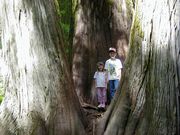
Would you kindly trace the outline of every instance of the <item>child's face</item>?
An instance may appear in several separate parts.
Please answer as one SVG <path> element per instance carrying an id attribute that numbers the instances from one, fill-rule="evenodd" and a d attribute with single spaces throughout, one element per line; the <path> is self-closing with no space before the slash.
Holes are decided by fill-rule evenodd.
<path id="1" fill-rule="evenodd" d="M 101 72 L 104 68 L 104 65 L 99 65 L 98 68 Z"/>
<path id="2" fill-rule="evenodd" d="M 109 52 L 109 56 L 112 58 L 115 58 L 116 54 L 116 52 Z"/>

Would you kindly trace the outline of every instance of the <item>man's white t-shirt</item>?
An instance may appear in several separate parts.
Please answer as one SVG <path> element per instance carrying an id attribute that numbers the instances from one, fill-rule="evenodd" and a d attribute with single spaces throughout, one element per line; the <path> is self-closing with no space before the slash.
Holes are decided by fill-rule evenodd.
<path id="1" fill-rule="evenodd" d="M 108 59 L 105 64 L 105 68 L 108 72 L 108 80 L 116 80 L 116 79 L 120 80 L 121 76 L 122 63 L 121 62 L 119 59 Z"/>
<path id="2" fill-rule="evenodd" d="M 106 84 L 106 72 L 98 72 L 96 71 L 94 75 L 94 79 L 96 79 L 96 87 L 107 87 Z"/>

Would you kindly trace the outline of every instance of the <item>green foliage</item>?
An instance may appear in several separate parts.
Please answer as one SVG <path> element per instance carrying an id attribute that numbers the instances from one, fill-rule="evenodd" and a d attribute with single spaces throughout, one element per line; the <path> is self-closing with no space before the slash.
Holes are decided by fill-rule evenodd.
<path id="1" fill-rule="evenodd" d="M 0 103 L 1 103 L 4 97 L 4 90 L 2 78 L 0 75 Z"/>
<path id="2" fill-rule="evenodd" d="M 111 7 L 114 3 L 114 0 L 107 0 L 107 2 Z"/>
<path id="3" fill-rule="evenodd" d="M 60 22 L 61 27 L 63 31 L 65 40 L 68 41 L 69 37 L 70 25 L 71 21 L 72 9 L 70 8 L 72 8 L 71 4 L 72 6 L 71 2 L 70 2 L 67 0 L 58 0 L 59 4 L 59 14 L 61 19 Z"/>
<path id="4" fill-rule="evenodd" d="M 63 23 L 61 20 L 60 24 L 61 28 L 62 28 L 65 40 L 65 42 L 68 42 L 70 29 L 70 24 L 66 23 Z"/>
<path id="5" fill-rule="evenodd" d="M 59 24 L 62 30 L 64 39 L 65 46 L 65 50 L 68 56 L 70 56 L 71 50 L 71 36 L 70 38 L 71 32 L 70 34 L 71 30 L 72 16 L 72 1 L 64 0 L 58 0 L 58 4 L 59 10 L 58 8 L 58 13 L 60 17 L 60 21 Z"/>

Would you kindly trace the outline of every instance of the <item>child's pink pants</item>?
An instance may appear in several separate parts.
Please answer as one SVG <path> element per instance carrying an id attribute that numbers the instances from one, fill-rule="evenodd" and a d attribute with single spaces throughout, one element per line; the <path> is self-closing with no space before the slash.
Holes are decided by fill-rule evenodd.
<path id="1" fill-rule="evenodd" d="M 107 97 L 106 96 L 106 87 L 97 87 L 96 90 L 97 88 L 97 92 L 98 102 L 101 104 L 105 104 L 106 102 Z"/>

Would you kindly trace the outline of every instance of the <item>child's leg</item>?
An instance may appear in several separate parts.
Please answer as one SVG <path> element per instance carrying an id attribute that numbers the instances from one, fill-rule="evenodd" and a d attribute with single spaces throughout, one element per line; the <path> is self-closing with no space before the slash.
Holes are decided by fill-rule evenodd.
<path id="1" fill-rule="evenodd" d="M 106 87 L 103 87 L 102 90 L 102 102 L 103 106 L 101 107 L 105 107 L 106 99 L 106 95 L 107 91 L 106 93 Z"/>
<path id="2" fill-rule="evenodd" d="M 115 80 L 111 80 L 112 82 L 110 91 L 111 93 L 110 92 L 111 96 L 111 101 L 114 96 L 117 89 L 119 85 L 119 80 L 117 79 Z"/>
<path id="3" fill-rule="evenodd" d="M 99 87 L 95 88 L 97 89 L 97 94 L 98 102 L 101 106 L 102 102 L 102 98 L 101 94 L 102 96 L 101 92 L 101 88 Z"/>
<path id="4" fill-rule="evenodd" d="M 115 80 L 114 81 L 114 87 L 115 91 L 116 91 L 119 85 L 119 80 L 117 79 Z"/>
<path id="5" fill-rule="evenodd" d="M 115 91 L 114 80 L 109 80 L 109 84 L 110 94 L 110 101 L 111 101 L 114 95 Z"/>

